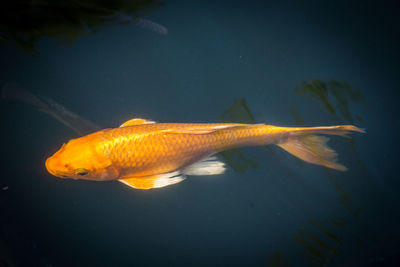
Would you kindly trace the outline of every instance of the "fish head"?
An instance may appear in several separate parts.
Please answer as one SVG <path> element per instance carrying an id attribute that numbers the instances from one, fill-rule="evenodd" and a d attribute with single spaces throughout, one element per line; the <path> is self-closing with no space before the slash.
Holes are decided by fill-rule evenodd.
<path id="1" fill-rule="evenodd" d="M 96 133 L 90 135 L 70 140 L 67 144 L 63 144 L 61 148 L 57 152 L 47 159 L 45 165 L 48 172 L 55 176 L 62 178 L 68 178 L 103 181 L 116 179 L 119 175 L 118 171 L 112 167 L 111 161 L 106 157 L 104 155 L 99 148 L 99 135 Z"/>

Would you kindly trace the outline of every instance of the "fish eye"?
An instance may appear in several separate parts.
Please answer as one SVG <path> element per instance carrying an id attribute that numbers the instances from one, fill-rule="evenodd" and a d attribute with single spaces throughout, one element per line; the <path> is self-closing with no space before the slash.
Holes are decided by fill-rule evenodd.
<path id="1" fill-rule="evenodd" d="M 88 174 L 89 172 L 88 170 L 83 168 L 78 168 L 80 169 L 77 169 L 74 171 L 77 175 L 84 176 Z"/>

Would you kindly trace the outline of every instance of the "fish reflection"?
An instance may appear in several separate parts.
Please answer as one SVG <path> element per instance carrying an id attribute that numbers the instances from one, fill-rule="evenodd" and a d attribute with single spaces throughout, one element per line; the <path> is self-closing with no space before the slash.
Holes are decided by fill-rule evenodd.
<path id="1" fill-rule="evenodd" d="M 19 101 L 31 105 L 35 107 L 40 111 L 45 113 L 51 116 L 66 126 L 71 129 L 80 136 L 101 129 L 91 122 L 72 112 L 53 100 L 47 97 L 40 98 L 35 95 L 24 88 L 20 85 L 16 83 L 6 83 L 2 88 L 2 98 L 8 100 Z"/>
<path id="2" fill-rule="evenodd" d="M 57 44 L 72 44 L 79 36 L 87 34 L 91 32 L 97 32 L 111 26 L 115 26 L 129 23 L 149 30 L 161 35 L 166 35 L 168 32 L 167 28 L 150 20 L 136 15 L 139 13 L 143 16 L 153 10 L 162 6 L 162 3 L 155 1 L 140 1 L 136 0 L 128 1 L 119 0 L 113 1 L 83 1 L 79 0 L 73 1 L 58 1 L 46 0 L 20 1 L 4 1 L 0 10 L 0 41 L 9 44 L 17 44 L 22 51 L 35 55 L 39 54 L 37 44 L 42 37 L 46 37 L 57 38 Z"/>

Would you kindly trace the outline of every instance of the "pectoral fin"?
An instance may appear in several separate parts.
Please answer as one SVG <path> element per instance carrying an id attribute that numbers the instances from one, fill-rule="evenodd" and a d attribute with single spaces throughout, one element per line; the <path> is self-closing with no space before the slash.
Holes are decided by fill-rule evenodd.
<path id="1" fill-rule="evenodd" d="M 190 165 L 182 170 L 182 172 L 186 175 L 194 175 L 198 176 L 211 175 L 215 175 L 224 173 L 226 169 L 224 163 L 220 161 L 215 157 L 209 157 L 207 158 Z"/>
<path id="2" fill-rule="evenodd" d="M 127 121 L 120 126 L 120 127 L 124 127 L 136 125 L 145 124 L 156 123 L 153 121 L 151 121 L 139 118 L 134 118 L 136 119 L 132 119 Z"/>
<path id="3" fill-rule="evenodd" d="M 178 183 L 184 180 L 185 176 L 180 173 L 181 172 L 176 171 L 168 173 L 160 174 L 152 176 L 136 177 L 125 177 L 122 179 L 117 180 L 131 187 L 138 189 L 148 189 L 159 188 L 167 186 Z"/>

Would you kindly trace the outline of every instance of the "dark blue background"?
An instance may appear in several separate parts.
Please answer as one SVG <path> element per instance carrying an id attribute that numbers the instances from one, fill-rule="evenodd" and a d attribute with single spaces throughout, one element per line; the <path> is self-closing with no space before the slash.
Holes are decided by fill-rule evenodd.
<path id="1" fill-rule="evenodd" d="M 20 52 L 16 47 L 0 44 L 0 83 L 17 82 L 35 94 L 50 97 L 85 118 L 103 127 L 116 127 L 130 118 L 141 117 L 162 122 L 218 122 L 222 113 L 237 99 L 244 97 L 257 122 L 285 126 L 299 125 L 290 111 L 295 107 L 307 126 L 332 125 L 337 123 L 320 102 L 297 94 L 295 88 L 309 79 L 345 81 L 362 92 L 362 103 L 348 102 L 350 112 L 363 118 L 355 124 L 366 129 L 368 134 L 353 136 L 353 147 L 347 139 L 333 137 L 330 143 L 339 154 L 339 160 L 350 169 L 346 172 L 328 171 L 319 166 L 299 163 L 295 158 L 276 148 L 269 151 L 263 147 L 242 149 L 247 157 L 257 161 L 259 167 L 239 173 L 229 169 L 225 174 L 212 177 L 192 177 L 177 185 L 150 191 L 134 190 L 116 182 L 102 183 L 56 179 L 45 171 L 44 162 L 63 142 L 76 137 L 75 133 L 57 121 L 31 106 L 5 100 L 1 100 L 2 132 L 2 165 L 1 184 L 9 189 L 0 191 L 2 225 L 0 247 L 4 257 L 17 265 L 77 266 L 212 265 L 307 266 L 312 265 L 339 266 L 382 266 L 395 264 L 399 255 L 399 181 L 398 172 L 399 10 L 394 3 L 385 1 L 262 1 L 170 1 L 145 17 L 168 28 L 168 35 L 163 36 L 132 24 L 110 27 L 100 32 L 80 36 L 72 46 L 56 46 L 54 38 L 43 38 L 39 43 L 40 54 L 37 58 Z"/>

